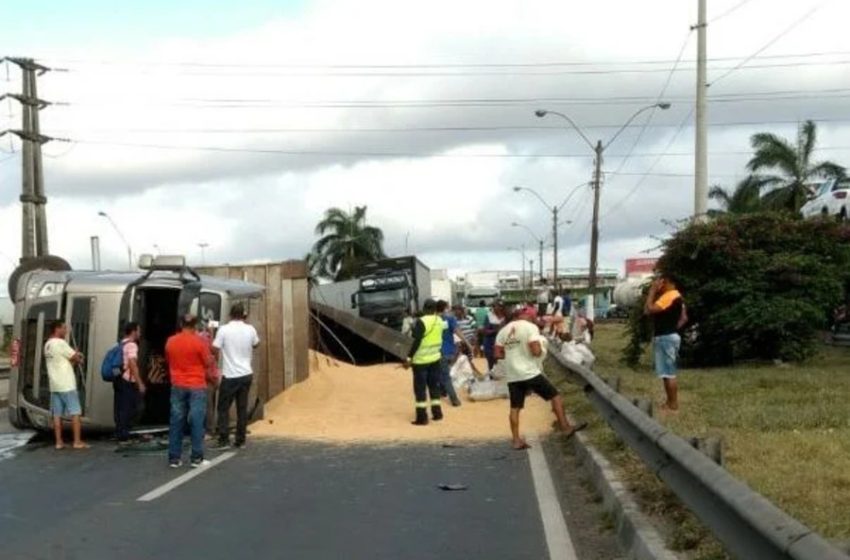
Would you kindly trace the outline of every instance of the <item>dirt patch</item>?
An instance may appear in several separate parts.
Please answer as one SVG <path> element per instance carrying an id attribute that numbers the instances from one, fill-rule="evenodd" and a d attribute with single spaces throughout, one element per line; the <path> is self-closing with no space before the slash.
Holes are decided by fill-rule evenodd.
<path id="1" fill-rule="evenodd" d="M 252 425 L 252 433 L 308 440 L 343 442 L 397 443 L 427 441 L 449 442 L 453 441 L 510 439 L 508 418 L 509 405 L 506 399 L 484 402 L 471 402 L 463 395 L 463 406 L 456 408 L 444 401 L 443 410 L 446 417 L 440 422 L 432 422 L 427 426 L 413 426 L 414 406 L 411 372 L 395 364 L 357 367 L 316 354 L 311 357 L 311 376 L 267 403 L 265 407 L 265 419 Z M 554 419 L 549 404 L 536 397 L 529 397 L 521 418 L 522 433 L 548 434 Z"/>

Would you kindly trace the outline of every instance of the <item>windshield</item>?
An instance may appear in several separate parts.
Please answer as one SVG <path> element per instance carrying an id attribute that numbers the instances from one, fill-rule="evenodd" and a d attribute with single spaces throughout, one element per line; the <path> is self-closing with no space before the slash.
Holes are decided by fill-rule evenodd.
<path id="1" fill-rule="evenodd" d="M 384 291 L 372 292 L 360 292 L 360 306 L 387 306 L 396 304 L 401 305 L 406 305 L 406 289 L 393 289 Z"/>

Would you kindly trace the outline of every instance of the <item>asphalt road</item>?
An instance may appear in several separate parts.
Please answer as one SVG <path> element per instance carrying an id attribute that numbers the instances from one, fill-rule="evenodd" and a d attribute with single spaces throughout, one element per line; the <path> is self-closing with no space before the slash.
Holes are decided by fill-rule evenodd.
<path id="1" fill-rule="evenodd" d="M 119 454 L 108 441 L 96 442 L 90 451 L 54 451 L 47 441 L 35 442 L 0 455 L 0 557 L 14 559 L 65 560 L 127 559 L 132 560 L 267 558 L 404 560 L 431 559 L 464 559 L 511 560 L 551 558 L 527 453 L 510 451 L 503 443 L 447 448 L 438 444 L 389 447 L 346 447 L 255 439 L 244 449 L 148 503 L 137 499 L 191 471 L 167 469 L 163 452 Z M 562 506 L 580 560 L 610 560 L 620 557 L 611 534 L 602 528 L 600 510 L 580 484 L 579 474 L 551 447 L 549 463 L 557 479 L 557 500 Z M 442 483 L 467 485 L 468 490 L 449 492 L 437 489 Z"/>

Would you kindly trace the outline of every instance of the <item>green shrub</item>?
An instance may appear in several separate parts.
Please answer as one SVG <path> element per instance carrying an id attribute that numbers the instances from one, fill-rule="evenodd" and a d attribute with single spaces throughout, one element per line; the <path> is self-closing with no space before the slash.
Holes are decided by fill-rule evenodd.
<path id="1" fill-rule="evenodd" d="M 830 313 L 845 297 L 845 287 L 850 279 L 850 227 L 830 220 L 802 220 L 783 214 L 751 214 L 739 216 L 723 216 L 712 222 L 686 225 L 664 243 L 664 253 L 658 264 L 659 271 L 675 280 L 686 301 L 692 329 L 683 340 L 683 361 L 695 366 L 727 364 L 742 359 L 777 359 L 799 361 L 813 354 L 819 330 L 825 327 Z M 624 360 L 635 365 L 651 335 L 647 320 L 635 312 L 630 321 L 630 343 L 624 351 Z"/>

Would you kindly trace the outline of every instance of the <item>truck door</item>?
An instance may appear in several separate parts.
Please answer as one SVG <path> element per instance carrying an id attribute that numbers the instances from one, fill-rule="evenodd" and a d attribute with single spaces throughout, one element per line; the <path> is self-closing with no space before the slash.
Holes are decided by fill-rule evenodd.
<path id="1" fill-rule="evenodd" d="M 93 354 L 94 342 L 96 335 L 95 320 L 95 308 L 96 298 L 89 295 L 83 295 L 69 294 L 67 300 L 67 315 L 66 320 L 69 330 L 70 345 L 84 355 L 85 359 L 83 363 L 75 367 L 78 392 L 83 414 L 85 417 L 89 396 L 88 385 L 96 371 L 95 369 L 98 365 Z"/>
<path id="2" fill-rule="evenodd" d="M 25 309 L 21 322 L 21 359 L 19 370 L 21 393 L 26 401 L 48 410 L 50 403 L 49 381 L 43 351 L 44 345 L 48 338 L 50 322 L 62 316 L 65 282 L 47 278 L 45 281 L 31 280 L 27 283 L 33 288 L 26 293 Z"/>

